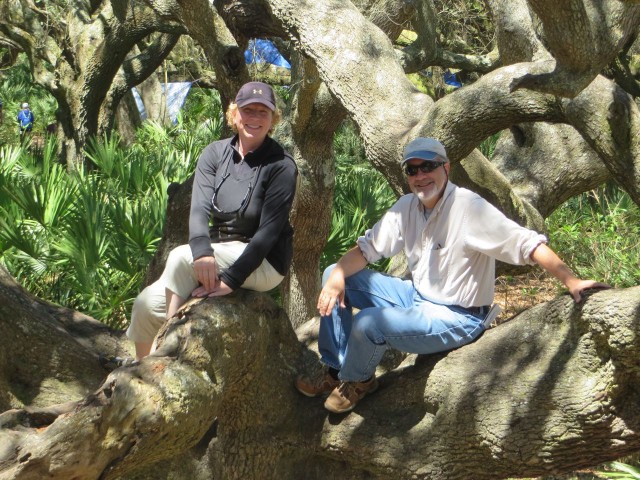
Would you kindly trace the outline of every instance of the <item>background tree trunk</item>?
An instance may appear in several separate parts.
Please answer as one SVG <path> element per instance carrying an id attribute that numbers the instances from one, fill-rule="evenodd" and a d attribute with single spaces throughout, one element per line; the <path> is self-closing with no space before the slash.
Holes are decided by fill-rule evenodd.
<path id="1" fill-rule="evenodd" d="M 1 2 L 0 34 L 19 46 L 28 55 L 34 80 L 52 93 L 58 102 L 59 112 L 58 119 L 59 123 L 60 153 L 70 169 L 77 168 L 83 161 L 82 151 L 88 139 L 94 135 L 99 135 L 112 128 L 118 102 L 126 92 L 153 73 L 172 49 L 180 34 L 187 32 L 181 23 L 172 20 L 161 10 L 157 13 L 144 2 L 132 2 L 117 0 L 112 2 L 68 3 L 55 0 L 37 7 L 29 0 L 17 0 Z M 148 40 L 144 50 L 138 49 L 143 40 Z M 157 31 L 167 34 L 153 36 Z"/>

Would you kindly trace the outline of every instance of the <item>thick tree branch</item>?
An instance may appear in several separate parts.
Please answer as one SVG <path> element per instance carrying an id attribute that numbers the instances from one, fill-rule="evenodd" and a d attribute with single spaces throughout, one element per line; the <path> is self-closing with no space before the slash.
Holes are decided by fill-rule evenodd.
<path id="1" fill-rule="evenodd" d="M 191 35 L 203 49 L 210 64 L 216 73 L 217 88 L 220 92 L 223 106 L 227 105 L 232 101 L 241 85 L 249 80 L 249 76 L 244 57 L 244 51 L 246 39 L 241 35 L 242 40 L 238 43 L 225 23 L 217 12 L 211 6 L 207 0 L 178 0 L 182 17 Z"/>
<path id="2" fill-rule="evenodd" d="M 487 0 L 487 4 L 491 12 L 495 27 L 496 38 L 501 60 L 503 65 L 509 65 L 515 63 L 545 60 L 551 59 L 549 52 L 545 49 L 537 35 L 530 10 L 526 0 Z"/>
<path id="3" fill-rule="evenodd" d="M 445 143 L 450 159 L 455 161 L 465 157 L 484 139 L 495 133 L 516 123 L 539 121 L 560 121 L 564 120 L 561 102 L 555 96 L 524 90 L 510 92 L 509 86 L 513 79 L 530 73 L 534 74 L 546 65 L 544 61 L 539 63 L 522 63 L 503 67 L 485 75 L 476 82 L 441 99 L 430 109 L 426 112 L 416 130 L 430 132 Z M 452 115 L 453 109 L 465 115 Z"/>
<path id="4" fill-rule="evenodd" d="M 124 62 L 122 67 L 125 75 L 126 88 L 130 89 L 143 81 L 151 75 L 166 58 L 178 41 L 181 36 L 174 34 L 160 34 L 154 39 L 153 43 L 146 48 L 136 56 L 128 59 Z"/>
<path id="5" fill-rule="evenodd" d="M 552 0 L 529 0 L 530 4 L 543 23 L 546 43 L 557 63 L 546 72 L 526 75 L 514 80 L 511 89 L 526 88 L 572 98 L 593 81 L 603 68 L 614 60 L 620 50 L 635 33 L 640 22 L 640 7 L 610 0 L 593 4 L 579 0 L 571 0 L 559 4 Z M 588 44 L 592 48 L 583 48 Z"/>
<path id="6" fill-rule="evenodd" d="M 593 189 L 611 180 L 612 176 L 600 157 L 571 125 L 538 122 L 514 125 L 500 134 L 500 138 L 490 160 L 507 179 L 509 184 L 520 198 L 529 203 L 545 218 L 566 201 L 588 189 Z"/>
<path id="7" fill-rule="evenodd" d="M 627 191 L 635 203 L 640 205 L 640 110 L 632 97 L 620 87 L 602 76 L 598 76 L 583 92 L 571 101 L 565 100 L 563 107 L 566 113 L 567 121 L 577 129 L 589 144 L 600 156 L 616 181 Z"/>
<path id="8" fill-rule="evenodd" d="M 270 4 L 275 16 L 281 18 L 289 34 L 296 39 L 303 53 L 315 62 L 320 76 L 333 94 L 358 124 L 368 157 L 377 168 L 388 170 L 388 164 L 393 165 L 399 156 L 408 132 L 419 119 L 419 112 L 426 111 L 432 102 L 429 97 L 418 92 L 406 78 L 390 41 L 382 31 L 366 20 L 352 4 L 333 0 L 315 4 L 300 3 L 292 0 L 272 0 Z M 389 180 L 397 191 L 402 191 L 403 182 L 398 169 L 390 169 Z"/>
<path id="9" fill-rule="evenodd" d="M 303 470 L 309 479 L 321 478 L 338 469 L 349 478 L 448 479 L 483 479 L 558 474 L 616 458 L 640 449 L 640 426 L 637 358 L 640 352 L 640 287 L 596 293 L 577 306 L 568 295 L 535 307 L 511 321 L 485 333 L 478 341 L 449 353 L 427 357 L 409 356 L 400 366 L 381 377 L 381 390 L 365 399 L 347 416 L 328 415 L 321 407 L 322 400 L 304 398 L 295 392 L 291 383 L 302 362 L 299 346 L 286 316 L 264 295 L 240 290 L 232 296 L 192 303 L 159 334 L 159 350 L 138 366 L 115 370 L 97 391 L 75 405 L 36 411 L 9 411 L 0 416 L 0 478 L 115 478 L 173 456 L 180 456 L 199 441 L 211 446 L 190 451 L 209 465 L 216 465 L 215 478 L 293 478 Z"/>

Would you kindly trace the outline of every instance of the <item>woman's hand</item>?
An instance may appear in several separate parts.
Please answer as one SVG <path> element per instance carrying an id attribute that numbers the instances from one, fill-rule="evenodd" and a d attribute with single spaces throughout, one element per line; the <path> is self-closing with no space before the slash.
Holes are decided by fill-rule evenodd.
<path id="1" fill-rule="evenodd" d="M 193 296 L 206 296 L 204 295 L 195 295 L 195 292 L 200 290 L 201 287 L 203 288 L 206 293 L 212 292 L 216 288 L 218 287 L 220 282 L 218 274 L 218 269 L 216 260 L 214 256 L 203 256 L 194 261 L 194 271 L 197 279 L 201 286 L 194 290 Z"/>
<path id="2" fill-rule="evenodd" d="M 219 283 L 218 287 L 217 287 L 208 295 L 209 297 L 222 296 L 226 295 L 232 292 L 234 290 L 233 289 L 225 284 L 224 281 L 220 280 Z"/>
<path id="3" fill-rule="evenodd" d="M 218 286 L 211 290 L 207 290 L 202 286 L 197 287 L 191 294 L 194 297 L 206 297 L 223 296 L 230 293 L 234 290 L 225 284 L 222 280 L 220 280 Z"/>

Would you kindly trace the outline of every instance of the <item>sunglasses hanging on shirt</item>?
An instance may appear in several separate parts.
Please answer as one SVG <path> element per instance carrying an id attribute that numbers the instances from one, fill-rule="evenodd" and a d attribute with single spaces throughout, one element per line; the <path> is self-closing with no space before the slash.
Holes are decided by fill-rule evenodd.
<path id="1" fill-rule="evenodd" d="M 260 170 L 262 165 L 261 164 L 254 168 L 252 179 L 249 183 L 248 188 L 238 208 L 233 210 L 224 210 L 218 207 L 216 203 L 216 197 L 223 183 L 231 175 L 228 171 L 229 163 L 227 163 L 227 167 L 225 173 L 217 186 L 215 184 L 214 187 L 211 202 L 214 210 L 219 213 L 224 215 L 237 214 L 242 214 L 247 207 Z"/>

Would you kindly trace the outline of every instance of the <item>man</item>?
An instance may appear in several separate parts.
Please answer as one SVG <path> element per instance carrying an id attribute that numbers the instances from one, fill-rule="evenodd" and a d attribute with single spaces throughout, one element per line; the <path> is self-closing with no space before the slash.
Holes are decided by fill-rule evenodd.
<path id="1" fill-rule="evenodd" d="M 17 116 L 17 120 L 19 124 L 21 138 L 24 137 L 25 133 L 33 131 L 32 130 L 35 119 L 33 112 L 29 109 L 29 104 L 25 102 L 26 103 L 22 103 L 21 108 Z"/>
<path id="2" fill-rule="evenodd" d="M 319 377 L 300 376 L 296 380 L 296 388 L 305 395 L 314 397 L 329 393 L 324 408 L 337 413 L 349 411 L 366 395 L 378 387 L 375 370 L 386 349 L 391 348 L 410 353 L 427 354 L 449 350 L 470 343 L 484 331 L 484 319 L 493 301 L 496 259 L 513 264 L 538 264 L 561 281 L 568 289 L 576 302 L 580 300 L 582 291 L 589 288 L 606 288 L 605 284 L 577 278 L 548 246 L 544 236 L 516 224 L 478 195 L 448 181 L 450 166 L 444 146 L 434 138 L 416 138 L 405 147 L 402 166 L 412 193 L 401 197 L 372 228 L 357 240 L 357 245 L 326 271 L 317 307 L 321 315 L 319 346 L 322 362 L 327 367 Z M 404 280 L 366 269 L 367 264 L 396 254 L 405 251 L 413 280 Z M 352 318 L 352 307 L 361 310 Z"/>

